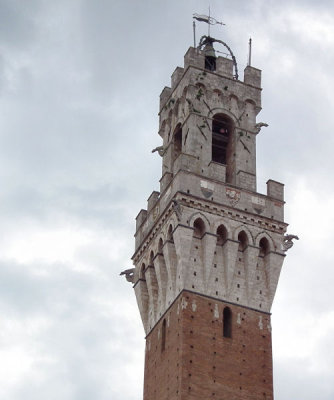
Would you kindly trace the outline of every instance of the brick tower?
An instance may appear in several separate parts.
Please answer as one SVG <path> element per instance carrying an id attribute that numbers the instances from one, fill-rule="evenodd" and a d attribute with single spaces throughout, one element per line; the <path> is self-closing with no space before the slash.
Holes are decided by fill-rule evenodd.
<path id="1" fill-rule="evenodd" d="M 270 311 L 286 250 L 291 244 L 291 237 L 284 236 L 287 225 L 283 220 L 283 185 L 270 179 L 267 183 L 267 195 L 256 193 L 256 137 L 264 124 L 255 120 L 261 109 L 261 71 L 250 66 L 245 67 L 243 81 L 238 79 L 235 58 L 217 57 L 212 43 L 227 44 L 209 37 L 203 37 L 198 48 L 189 48 L 184 58 L 184 68 L 177 67 L 171 77 L 171 87 L 165 87 L 160 95 L 159 132 L 164 144 L 156 149 L 162 158 L 162 173 L 159 192 L 153 191 L 148 200 L 147 210 L 141 210 L 136 219 L 134 269 L 123 272 L 133 284 L 146 335 L 144 400 L 193 400 L 206 399 L 229 400 L 273 400 Z"/>

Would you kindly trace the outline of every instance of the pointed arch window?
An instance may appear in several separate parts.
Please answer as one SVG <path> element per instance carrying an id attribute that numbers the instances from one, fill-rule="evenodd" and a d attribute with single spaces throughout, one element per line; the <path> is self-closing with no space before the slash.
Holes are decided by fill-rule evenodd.
<path id="1" fill-rule="evenodd" d="M 247 248 L 248 244 L 248 239 L 247 234 L 243 231 L 241 231 L 238 236 L 239 246 L 238 250 L 240 251 L 244 251 Z"/>
<path id="2" fill-rule="evenodd" d="M 201 239 L 205 232 L 205 225 L 202 219 L 201 218 L 197 218 L 194 222 L 193 228 L 194 226 L 194 231 L 193 236 L 198 238 Z"/>
<path id="3" fill-rule="evenodd" d="M 217 229 L 217 244 L 219 245 L 223 245 L 227 239 L 227 231 L 224 225 L 220 225 Z"/>
<path id="4" fill-rule="evenodd" d="M 230 338 L 232 337 L 232 312 L 230 308 L 229 307 L 225 307 L 223 311 L 223 337 Z"/>

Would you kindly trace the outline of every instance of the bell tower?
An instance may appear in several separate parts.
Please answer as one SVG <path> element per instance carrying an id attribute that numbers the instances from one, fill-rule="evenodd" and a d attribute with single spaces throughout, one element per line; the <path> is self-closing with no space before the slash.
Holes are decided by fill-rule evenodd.
<path id="1" fill-rule="evenodd" d="M 239 80 L 236 61 L 230 49 L 224 42 L 207 36 L 202 38 L 198 48 L 190 47 L 184 57 L 184 67 L 177 67 L 171 76 L 171 87 L 165 87 L 160 95 L 159 132 L 164 144 L 156 149 L 162 159 L 162 176 L 160 180 L 160 192 L 154 191 L 148 199 L 147 210 L 141 210 L 136 219 L 134 270 L 123 271 L 133 284 L 146 336 L 144 400 L 193 400 L 206 399 L 229 400 L 272 400 L 273 396 L 270 312 L 287 246 L 285 234 L 283 185 L 273 180 L 267 181 L 267 195 L 256 192 L 256 136 L 265 124 L 257 122 L 256 118 L 261 109 L 261 71 L 251 66 L 245 67 L 243 80 Z M 232 57 L 216 57 L 214 45 L 226 45 Z"/>

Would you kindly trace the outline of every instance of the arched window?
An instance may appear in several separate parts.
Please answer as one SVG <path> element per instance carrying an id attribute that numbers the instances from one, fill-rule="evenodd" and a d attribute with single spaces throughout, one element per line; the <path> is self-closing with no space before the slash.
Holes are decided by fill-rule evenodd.
<path id="1" fill-rule="evenodd" d="M 243 231 L 241 231 L 238 236 L 239 246 L 239 251 L 244 251 L 248 245 L 248 238 L 245 232 Z"/>
<path id="2" fill-rule="evenodd" d="M 229 141 L 232 130 L 232 121 L 226 116 L 222 114 L 218 114 L 214 116 L 212 123 L 212 161 L 222 164 L 228 164 L 229 158 L 230 148 L 229 144 L 230 140 Z"/>
<path id="3" fill-rule="evenodd" d="M 224 225 L 220 225 L 217 230 L 217 244 L 219 245 L 223 245 L 225 242 L 227 238 L 227 231 Z"/>
<path id="4" fill-rule="evenodd" d="M 182 150 L 182 128 L 181 124 L 178 124 L 175 129 L 174 131 L 173 138 L 173 155 L 172 153 L 173 162 L 175 161 L 180 154 Z"/>
<path id="5" fill-rule="evenodd" d="M 259 255 L 260 257 L 264 257 L 269 251 L 269 244 L 268 240 L 264 237 L 260 240 L 259 244 L 260 250 Z"/>
<path id="6" fill-rule="evenodd" d="M 162 323 L 161 340 L 161 351 L 162 353 L 165 349 L 166 345 L 166 319 L 164 319 Z"/>
<path id="7" fill-rule="evenodd" d="M 232 336 L 232 313 L 230 308 L 229 307 L 225 307 L 223 311 L 223 337 L 231 338 Z"/>
<path id="8" fill-rule="evenodd" d="M 194 236 L 201 239 L 204 234 L 205 230 L 205 226 L 203 220 L 201 218 L 197 218 L 194 222 L 194 226 L 193 224 L 194 230 Z"/>

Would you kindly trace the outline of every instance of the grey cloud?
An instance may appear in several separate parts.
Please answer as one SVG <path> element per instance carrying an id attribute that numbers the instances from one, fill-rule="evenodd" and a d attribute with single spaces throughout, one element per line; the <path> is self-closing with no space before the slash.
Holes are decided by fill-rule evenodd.
<path id="1" fill-rule="evenodd" d="M 6 248 L 0 249 L 0 299 L 2 318 L 20 320 L 24 327 L 27 319 L 46 318 L 47 327 L 27 336 L 25 346 L 34 349 L 34 373 L 21 377 L 15 389 L 5 386 L 6 398 L 13 400 L 28 399 L 90 399 L 139 400 L 142 396 L 144 342 L 142 329 L 131 286 L 117 275 L 122 267 L 130 267 L 133 248 L 134 218 L 152 191 L 158 189 L 162 160 L 149 152 L 162 142 L 157 133 L 159 92 L 170 83 L 170 76 L 176 66 L 183 64 L 183 55 L 192 43 L 192 12 L 206 13 L 208 8 L 199 1 L 187 2 L 83 1 L 37 2 L 1 1 L 1 43 L 3 47 L 0 65 L 0 192 L 1 232 L 3 237 L 12 235 L 22 227 L 39 225 L 41 230 L 71 224 L 79 230 L 88 230 L 101 239 L 106 235 L 124 242 L 122 249 L 115 249 L 113 262 L 104 244 L 78 245 L 74 252 L 75 264 L 85 263 L 91 273 L 75 271 L 70 263 L 45 261 L 41 268 L 46 274 L 36 274 L 40 261 L 22 263 L 6 258 Z M 227 24 L 223 29 L 213 28 L 213 33 L 231 44 L 242 70 L 246 63 L 248 34 L 254 36 L 254 66 L 263 69 L 263 110 L 258 118 L 270 124 L 258 137 L 258 169 L 262 188 L 269 177 L 286 182 L 288 208 L 299 180 L 304 179 L 325 198 L 332 196 L 332 105 L 330 98 L 332 56 L 308 42 L 289 26 L 283 31 L 280 24 L 272 25 L 272 15 L 287 13 L 287 5 L 313 11 L 316 19 L 318 10 L 332 11 L 332 3 L 324 1 L 245 1 L 239 0 L 222 5 L 218 0 L 211 4 L 213 13 Z M 311 243 L 302 242 L 303 232 L 296 232 L 302 238 L 288 254 L 277 295 L 273 313 L 281 314 L 284 307 L 291 322 L 295 313 L 314 312 L 320 308 L 326 313 L 331 312 L 333 301 L 330 284 L 332 254 L 325 249 L 327 256 L 313 255 Z M 275 362 L 277 399 L 284 400 L 295 398 L 329 400 L 334 396 L 327 376 L 320 377 L 309 369 L 307 360 L 278 358 Z M 293 61 L 293 71 L 281 72 L 281 62 L 284 55 Z M 271 42 L 268 51 L 260 47 L 261 39 L 266 38 Z M 206 34 L 206 26 L 198 24 L 197 35 Z M 6 341 L 16 336 L 6 330 Z M 319 269 L 330 278 L 323 282 Z M 286 327 L 276 326 L 277 334 Z M 328 352 L 329 362 L 334 356 Z"/>

